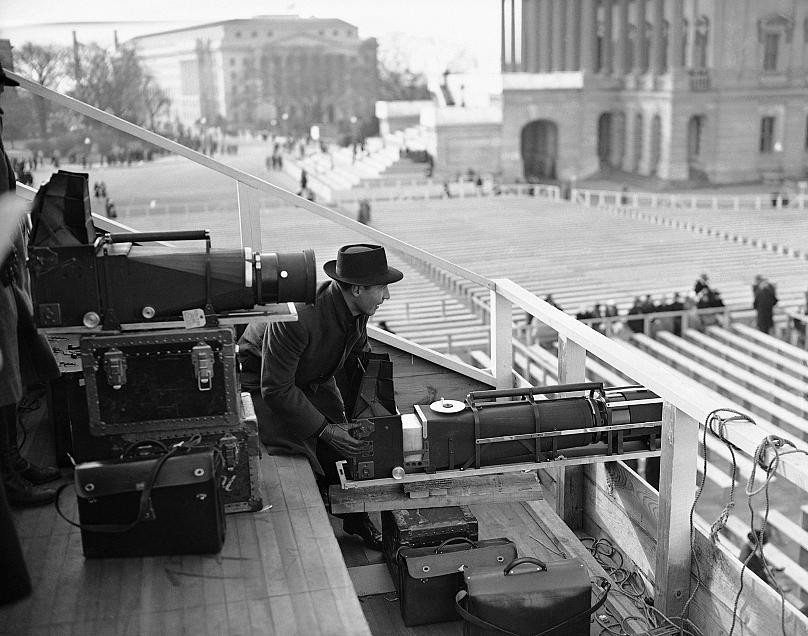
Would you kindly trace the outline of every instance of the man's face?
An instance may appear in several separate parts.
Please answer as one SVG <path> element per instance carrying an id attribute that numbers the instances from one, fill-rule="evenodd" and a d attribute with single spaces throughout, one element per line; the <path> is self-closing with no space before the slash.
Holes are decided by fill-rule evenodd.
<path id="1" fill-rule="evenodd" d="M 388 286 L 386 285 L 360 286 L 358 296 L 355 297 L 356 308 L 363 314 L 370 316 L 374 315 L 378 308 L 385 300 L 390 298 Z"/>

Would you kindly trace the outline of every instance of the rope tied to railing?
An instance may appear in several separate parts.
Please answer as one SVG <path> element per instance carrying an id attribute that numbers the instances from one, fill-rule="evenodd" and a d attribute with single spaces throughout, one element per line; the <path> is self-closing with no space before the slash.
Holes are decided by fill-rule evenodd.
<path id="1" fill-rule="evenodd" d="M 730 408 L 720 408 L 709 413 L 704 422 L 702 440 L 704 454 L 702 475 L 690 513 L 690 545 L 692 561 L 696 571 L 696 582 L 681 613 L 681 618 L 686 617 L 690 606 L 702 582 L 698 556 L 695 549 L 695 529 L 694 518 L 696 506 L 706 483 L 708 459 L 707 431 L 720 439 L 730 452 L 732 466 L 730 491 L 728 500 L 710 528 L 710 541 L 715 544 L 721 531 L 726 527 L 729 517 L 735 506 L 735 485 L 737 474 L 736 447 L 726 438 L 727 426 L 733 422 L 747 422 L 757 426 L 755 420 L 747 414 Z M 761 536 L 765 534 L 770 509 L 769 486 L 776 474 L 783 456 L 795 453 L 808 454 L 805 450 L 800 449 L 790 440 L 770 433 L 758 444 L 753 455 L 753 464 L 745 489 L 750 516 L 750 535 Z M 744 585 L 744 574 L 751 559 L 757 553 L 768 578 L 781 599 L 781 630 L 785 636 L 785 599 L 784 592 L 775 577 L 775 571 L 765 558 L 762 539 L 745 559 L 740 572 L 740 582 L 733 606 L 733 617 L 729 632 L 731 636 L 737 620 L 738 609 Z M 760 530 L 755 528 L 756 512 L 752 503 L 752 497 L 764 493 L 764 511 Z M 758 468 L 766 473 L 763 482 L 758 488 L 755 484 Z"/>

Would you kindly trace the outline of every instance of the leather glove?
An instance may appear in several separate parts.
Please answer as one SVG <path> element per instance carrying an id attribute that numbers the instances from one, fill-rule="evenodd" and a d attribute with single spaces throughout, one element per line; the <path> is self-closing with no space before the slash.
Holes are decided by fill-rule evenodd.
<path id="1" fill-rule="evenodd" d="M 337 424 L 328 422 L 320 435 L 320 439 L 344 455 L 352 457 L 358 456 L 364 445 L 362 441 L 355 438 L 349 433 L 349 423 Z"/>

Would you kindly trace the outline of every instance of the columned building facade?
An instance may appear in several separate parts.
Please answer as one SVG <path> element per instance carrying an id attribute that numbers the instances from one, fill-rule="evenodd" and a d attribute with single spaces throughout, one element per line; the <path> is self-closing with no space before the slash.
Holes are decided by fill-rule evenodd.
<path id="1" fill-rule="evenodd" d="M 231 20 L 137 37 L 132 40 L 141 61 L 171 99 L 171 119 L 188 126 L 224 121 L 229 125 L 270 129 L 279 134 L 308 132 L 310 125 L 317 124 L 333 132 L 355 133 L 375 117 L 375 103 L 378 98 L 377 45 L 375 39 L 359 39 L 357 27 L 338 19 L 301 18 L 294 16 L 262 16 L 250 19 Z"/>
<path id="2" fill-rule="evenodd" d="M 704 179 L 717 183 L 750 181 L 766 178 L 804 178 L 808 172 L 808 0 L 530 0 L 501 0 L 501 60 L 503 76 L 503 172 L 507 178 L 576 180 L 610 168 L 669 180 Z"/>

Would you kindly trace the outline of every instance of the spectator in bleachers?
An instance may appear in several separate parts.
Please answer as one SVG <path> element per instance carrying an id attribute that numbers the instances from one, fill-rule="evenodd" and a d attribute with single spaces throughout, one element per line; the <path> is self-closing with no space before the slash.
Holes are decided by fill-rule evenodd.
<path id="1" fill-rule="evenodd" d="M 678 292 L 675 292 L 670 302 L 665 309 L 665 311 L 682 311 L 685 307 Z M 672 322 L 672 331 L 674 335 L 681 336 L 682 317 L 673 317 Z"/>
<path id="2" fill-rule="evenodd" d="M 806 345 L 806 320 L 794 317 L 793 320 L 793 327 L 796 334 L 796 345 L 803 347 Z M 796 313 L 804 317 L 808 315 L 808 291 L 804 293 L 805 299 L 804 303 L 797 308 Z"/>
<path id="3" fill-rule="evenodd" d="M 641 300 L 639 296 L 635 296 L 633 304 L 628 311 L 628 315 L 638 315 L 644 313 Z M 634 320 L 628 320 L 627 324 L 630 330 L 635 333 L 643 333 L 643 320 Z"/>
<path id="4" fill-rule="evenodd" d="M 754 298 L 753 304 L 757 317 L 757 328 L 761 331 L 768 334 L 773 326 L 773 310 L 778 301 L 775 288 L 764 276 L 756 275 L 753 287 Z"/>
<path id="5" fill-rule="evenodd" d="M 650 294 L 646 294 L 642 301 L 641 306 L 642 313 L 654 313 L 658 310 L 658 306 L 653 300 Z"/>
<path id="6" fill-rule="evenodd" d="M 710 289 L 708 274 L 702 273 L 699 278 L 695 282 L 693 290 L 697 296 L 705 289 Z"/>

